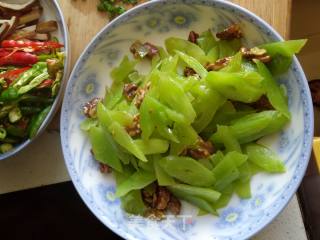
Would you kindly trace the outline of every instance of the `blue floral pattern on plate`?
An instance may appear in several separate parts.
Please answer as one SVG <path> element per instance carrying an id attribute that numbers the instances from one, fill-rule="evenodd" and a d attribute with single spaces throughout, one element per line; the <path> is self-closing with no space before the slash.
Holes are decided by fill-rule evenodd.
<path id="1" fill-rule="evenodd" d="M 126 239 L 175 239 L 180 240 L 197 239 L 232 240 L 246 239 L 255 234 L 273 220 L 286 205 L 295 192 L 304 174 L 309 159 L 313 132 L 313 111 L 310 95 L 305 77 L 296 58 L 289 72 L 280 79 L 287 89 L 293 120 L 282 133 L 261 140 L 278 152 L 286 164 L 287 174 L 277 175 L 259 174 L 252 179 L 252 186 L 253 199 L 241 200 L 234 195 L 228 206 L 220 211 L 220 217 L 210 216 L 197 216 L 197 209 L 183 202 L 183 213 L 171 221 L 157 223 L 137 217 L 127 216 L 121 209 L 119 200 L 113 198 L 115 182 L 112 176 L 106 176 L 97 171 L 97 167 L 90 153 L 90 145 L 85 135 L 79 130 L 79 124 L 83 118 L 79 112 L 78 106 L 86 102 L 89 97 L 98 96 L 103 97 L 106 86 L 110 86 L 111 82 L 109 76 L 111 66 L 115 66 L 128 51 L 130 44 L 137 39 L 163 45 L 163 40 L 170 36 L 174 36 L 186 38 L 190 30 L 203 31 L 209 29 L 220 30 L 232 23 L 239 23 L 244 31 L 246 45 L 251 46 L 274 40 L 281 40 L 280 36 L 266 23 L 251 13 L 226 1 L 217 1 L 175 0 L 169 1 L 160 0 L 150 2 L 132 10 L 116 19 L 100 32 L 81 56 L 72 74 L 67 88 L 62 110 L 61 123 L 61 138 L 66 163 L 71 177 L 80 195 L 91 210 L 106 226 Z"/>

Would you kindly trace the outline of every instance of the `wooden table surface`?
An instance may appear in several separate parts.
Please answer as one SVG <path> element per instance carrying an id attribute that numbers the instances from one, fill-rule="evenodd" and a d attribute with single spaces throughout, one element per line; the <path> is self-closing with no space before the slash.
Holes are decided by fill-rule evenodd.
<path id="1" fill-rule="evenodd" d="M 58 0 L 58 1 L 62 8 L 70 32 L 72 52 L 72 64 L 74 64 L 79 56 L 81 54 L 85 47 L 96 34 L 100 30 L 109 22 L 106 14 L 97 12 L 96 6 L 99 0 Z M 272 25 L 280 34 L 286 38 L 288 38 L 289 34 L 290 24 L 291 0 L 234 0 L 231 1 L 242 6 L 252 11 Z"/>

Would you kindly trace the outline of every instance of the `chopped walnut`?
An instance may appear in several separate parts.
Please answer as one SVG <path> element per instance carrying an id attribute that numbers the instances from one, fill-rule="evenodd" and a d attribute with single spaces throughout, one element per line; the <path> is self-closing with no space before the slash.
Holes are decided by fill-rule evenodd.
<path id="1" fill-rule="evenodd" d="M 266 50 L 256 47 L 250 49 L 243 47 L 240 50 L 240 51 L 245 58 L 251 60 L 255 59 L 259 60 L 264 63 L 267 63 L 271 61 L 272 59 L 270 55 L 268 55 Z"/>
<path id="2" fill-rule="evenodd" d="M 239 25 L 237 24 L 233 24 L 221 32 L 217 33 L 216 36 L 218 38 L 222 40 L 228 40 L 239 39 L 243 36 Z"/>
<path id="3" fill-rule="evenodd" d="M 145 95 L 150 88 L 150 81 L 145 87 L 141 88 L 139 88 L 136 92 L 136 96 L 134 100 L 134 103 L 137 108 L 140 108 L 141 105 L 145 96 Z"/>
<path id="4" fill-rule="evenodd" d="M 188 148 L 184 150 L 183 151 L 180 155 L 182 155 L 189 156 L 195 159 L 201 159 L 206 158 L 213 154 L 214 152 L 214 148 L 213 144 L 209 141 L 204 141 L 203 139 L 199 138 L 198 142 L 195 145 Z"/>
<path id="5" fill-rule="evenodd" d="M 161 220 L 165 219 L 165 212 L 163 210 L 153 209 L 148 209 L 145 215 L 148 218 L 152 220 L 160 221 Z"/>
<path id="6" fill-rule="evenodd" d="M 150 207 L 151 207 L 154 201 L 154 197 L 155 193 L 154 195 L 155 192 L 151 192 L 144 189 L 140 192 L 142 192 L 142 196 L 143 200 L 147 206 L 148 205 Z"/>
<path id="7" fill-rule="evenodd" d="M 152 58 L 158 54 L 159 52 L 158 46 L 157 48 L 155 45 L 154 45 L 148 42 L 147 42 L 142 45 L 149 50 L 148 51 L 147 57 Z"/>
<path id="8" fill-rule="evenodd" d="M 106 164 L 100 163 L 99 164 L 99 168 L 101 173 L 111 173 L 112 172 L 112 168 Z"/>
<path id="9" fill-rule="evenodd" d="M 320 80 L 313 80 L 309 82 L 309 86 L 311 91 L 312 97 L 313 102 L 315 106 L 319 106 L 320 108 Z"/>
<path id="10" fill-rule="evenodd" d="M 269 110 L 273 109 L 272 105 L 271 104 L 266 96 L 262 96 L 258 101 L 251 104 L 250 105 L 256 109 L 263 110 Z"/>
<path id="11" fill-rule="evenodd" d="M 83 111 L 86 117 L 91 118 L 96 118 L 97 108 L 98 103 L 101 101 L 101 98 L 95 98 L 85 104 L 83 107 Z"/>
<path id="12" fill-rule="evenodd" d="M 193 43 L 197 44 L 197 39 L 199 38 L 199 34 L 193 31 L 192 30 L 189 34 L 188 41 L 192 42 Z"/>
<path id="13" fill-rule="evenodd" d="M 170 201 L 168 203 L 167 210 L 171 211 L 174 215 L 176 215 L 180 214 L 181 210 L 181 204 L 180 200 L 175 197 L 176 196 L 171 195 Z"/>
<path id="14" fill-rule="evenodd" d="M 135 58 L 143 58 L 145 57 L 152 58 L 156 55 L 158 54 L 159 50 L 156 46 L 148 42 L 143 43 L 143 45 L 140 41 L 136 41 L 131 45 L 130 50 L 132 54 L 133 54 Z"/>
<path id="15" fill-rule="evenodd" d="M 142 191 L 142 195 L 144 203 L 150 208 L 147 213 L 147 217 L 157 220 L 162 220 L 165 216 L 165 212 L 168 210 L 172 212 L 172 213 L 176 215 L 180 213 L 181 208 L 181 204 L 179 200 L 172 195 L 166 187 L 158 186 L 159 185 L 155 186 L 154 191 L 150 190 L 143 189 Z"/>
<path id="16" fill-rule="evenodd" d="M 140 136 L 141 132 L 140 119 L 140 115 L 135 115 L 137 116 L 134 116 L 132 124 L 128 126 L 125 128 L 128 134 L 132 137 L 136 137 Z"/>
<path id="17" fill-rule="evenodd" d="M 195 69 L 189 68 L 191 67 L 186 67 L 184 70 L 184 76 L 188 77 L 189 76 L 193 76 L 197 74 L 194 70 Z"/>
<path id="18" fill-rule="evenodd" d="M 152 207 L 157 209 L 160 210 L 165 210 L 167 207 L 168 203 L 170 199 L 171 194 L 167 189 L 167 188 L 159 186 L 156 191 L 155 196 L 157 196 L 153 198 L 153 202 Z"/>
<path id="19" fill-rule="evenodd" d="M 207 70 L 210 71 L 217 71 L 227 66 L 230 61 L 231 61 L 232 57 L 224 57 L 226 58 L 218 59 L 216 62 L 207 64 L 206 67 Z"/>
<path id="20" fill-rule="evenodd" d="M 134 98 L 136 94 L 136 92 L 138 88 L 138 86 L 136 84 L 132 83 L 127 83 L 126 85 L 125 83 L 123 90 L 123 94 L 128 101 L 132 101 Z"/>

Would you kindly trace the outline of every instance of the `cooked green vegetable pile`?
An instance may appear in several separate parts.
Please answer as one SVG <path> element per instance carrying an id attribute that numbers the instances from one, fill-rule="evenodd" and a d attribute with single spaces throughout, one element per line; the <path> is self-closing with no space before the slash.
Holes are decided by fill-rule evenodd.
<path id="1" fill-rule="evenodd" d="M 107 91 L 104 99 L 95 99 L 85 105 L 85 112 L 88 118 L 83 122 L 81 128 L 88 133 L 95 159 L 114 172 L 117 184 L 116 196 L 121 198 L 123 209 L 129 213 L 144 215 L 151 212 L 157 217 L 169 210 L 178 215 L 180 203 L 177 199 L 184 200 L 198 207 L 202 214 L 206 213 L 217 214 L 217 209 L 225 207 L 234 193 L 243 198 L 251 198 L 250 180 L 257 172 L 282 173 L 286 171 L 283 162 L 268 148 L 257 143 L 260 138 L 280 131 L 290 120 L 290 115 L 285 88 L 276 83 L 275 76 L 287 72 L 294 54 L 300 51 L 306 41 L 300 40 L 270 43 L 253 48 L 241 48 L 241 34 L 228 35 L 229 28 L 215 37 L 209 30 L 199 35 L 192 31 L 188 40 L 173 37 L 165 40 L 165 49 L 146 43 L 135 42 L 130 49 L 135 57 L 132 61 L 126 56 L 119 65 L 110 73 L 114 83 Z M 151 61 L 151 67 L 147 75 L 137 71 L 136 66 L 145 58 Z"/>

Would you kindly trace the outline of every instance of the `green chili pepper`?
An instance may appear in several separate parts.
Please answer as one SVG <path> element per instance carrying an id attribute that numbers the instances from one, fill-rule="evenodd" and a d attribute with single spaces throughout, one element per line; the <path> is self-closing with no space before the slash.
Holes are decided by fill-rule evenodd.
<path id="1" fill-rule="evenodd" d="M 212 71 L 208 73 L 206 80 L 210 86 L 224 96 L 231 100 L 249 103 L 255 102 L 260 99 L 265 92 L 262 86 L 262 81 L 263 79 L 259 73 L 253 72 L 235 72 L 237 73 L 221 72 Z"/>
<path id="2" fill-rule="evenodd" d="M 17 100 L 23 104 L 25 104 L 30 103 L 34 105 L 36 103 L 46 104 L 44 105 L 52 104 L 54 102 L 54 98 L 43 97 L 30 95 L 31 94 L 24 94 Z"/>
<path id="3" fill-rule="evenodd" d="M 284 164 L 274 152 L 267 148 L 261 145 L 252 143 L 252 144 L 247 145 L 245 148 L 249 158 L 249 161 L 254 164 L 260 167 L 264 170 L 268 172 L 275 173 L 282 173 L 286 171 L 285 165 Z"/>
<path id="4" fill-rule="evenodd" d="M 32 120 L 30 125 L 29 132 L 29 137 L 31 138 L 35 137 L 43 122 L 46 118 L 51 109 L 52 106 L 50 105 L 43 110 L 35 117 L 33 121 Z"/>
<path id="5" fill-rule="evenodd" d="M 165 40 L 165 45 L 167 50 L 169 54 L 174 55 L 176 50 L 184 53 L 194 58 L 200 62 L 201 64 L 205 64 L 207 62 L 207 58 L 205 52 L 197 45 L 186 40 L 172 37 Z"/>
<path id="6" fill-rule="evenodd" d="M 38 113 L 43 109 L 39 107 L 27 106 L 21 106 L 20 108 L 22 115 L 31 115 L 37 113 Z"/>
<path id="7" fill-rule="evenodd" d="M 205 93 L 203 95 L 199 95 L 193 102 L 193 106 L 195 110 L 197 113 L 197 117 L 193 124 L 193 126 L 197 131 L 198 132 L 202 132 L 209 124 L 212 120 L 218 109 L 225 103 L 226 99 L 226 98 L 221 95 L 216 91 L 212 89 L 206 88 L 204 89 Z"/>
<path id="8" fill-rule="evenodd" d="M 167 152 L 169 145 L 168 141 L 160 139 L 150 139 L 148 140 L 134 140 L 134 145 L 135 143 L 138 147 L 145 155 L 158 154 Z"/>
<path id="9" fill-rule="evenodd" d="M 134 190 L 121 197 L 121 205 L 122 209 L 131 214 L 139 215 L 143 216 L 146 210 L 147 210 L 142 198 L 140 190 Z M 124 182 L 132 175 L 133 171 L 133 170 L 127 167 L 124 167 L 122 173 L 115 171 L 114 170 L 114 174 L 116 179 L 117 186 L 118 186 Z"/>
<path id="10" fill-rule="evenodd" d="M 233 193 L 234 187 L 233 185 L 230 185 L 222 191 L 221 194 L 220 198 L 214 203 L 212 205 L 213 208 L 216 209 L 220 209 L 226 207 L 230 201 L 232 197 Z"/>
<path id="11" fill-rule="evenodd" d="M 212 48 L 216 47 L 218 45 L 218 41 L 215 38 L 210 30 L 203 32 L 197 39 L 197 43 L 203 50 L 206 54 L 208 54 Z"/>
<path id="12" fill-rule="evenodd" d="M 6 129 L 5 129 L 1 127 L 0 130 L 0 140 L 2 140 L 6 138 L 7 134 L 7 133 Z"/>
<path id="13" fill-rule="evenodd" d="M 11 136 L 23 138 L 26 137 L 27 133 L 28 132 L 24 129 L 23 128 L 12 125 L 8 125 L 10 126 L 7 126 L 7 133 Z"/>
<path id="14" fill-rule="evenodd" d="M 167 186 L 175 184 L 175 182 L 173 178 L 162 169 L 158 162 L 159 159 L 155 159 L 153 162 L 156 176 L 157 177 L 157 181 L 160 186 Z"/>
<path id="15" fill-rule="evenodd" d="M 200 62 L 199 62 L 194 58 L 182 52 L 176 50 L 176 52 L 183 61 L 191 68 L 197 73 L 198 73 L 201 78 L 205 78 L 206 77 L 208 73 L 207 71 Z"/>
<path id="16" fill-rule="evenodd" d="M 125 56 L 118 67 L 114 68 L 111 73 L 111 76 L 114 82 L 118 84 L 122 82 L 127 78 L 129 74 L 133 72 L 135 67 L 138 62 L 139 61 L 130 61 L 128 57 L 129 56 Z"/>
<path id="17" fill-rule="evenodd" d="M 156 180 L 154 173 L 149 172 L 142 170 L 140 170 L 134 173 L 117 187 L 116 194 L 117 197 L 121 197 L 125 195 L 131 191 L 141 189 L 147 186 Z"/>
<path id="18" fill-rule="evenodd" d="M 228 41 L 222 40 L 218 41 L 219 51 L 219 59 L 232 56 L 236 54 L 240 49 L 242 45 L 241 42 L 241 40 L 237 39 L 233 39 L 235 40 Z"/>
<path id="19" fill-rule="evenodd" d="M 13 149 L 13 145 L 9 143 L 5 143 L 0 145 L 0 149 L 1 153 L 5 153 L 11 151 Z"/>
<path id="20" fill-rule="evenodd" d="M 121 102 L 120 101 L 123 97 L 123 91 L 124 83 L 120 82 L 121 83 L 113 83 L 110 89 L 106 90 L 105 98 L 104 102 L 105 106 L 109 109 L 113 109 L 117 103 Z"/>
<path id="21" fill-rule="evenodd" d="M 186 201 L 198 207 L 204 211 L 208 212 L 214 215 L 218 215 L 218 214 L 215 209 L 214 209 L 210 203 L 203 199 L 197 197 L 191 196 L 176 190 L 171 189 L 172 192 L 176 197 Z"/>
<path id="22" fill-rule="evenodd" d="M 47 65 L 45 62 L 38 62 L 37 64 L 33 65 L 34 66 L 30 69 L 26 71 L 15 80 L 12 84 L 13 87 L 17 89 L 27 84 L 33 79 L 36 77 L 46 69 Z"/>
<path id="23" fill-rule="evenodd" d="M 249 114 L 241 118 L 235 120 L 231 122 L 230 129 L 237 140 L 242 144 L 251 142 L 259 139 L 264 136 L 280 131 L 287 123 L 288 119 L 278 112 L 276 111 L 262 111 L 264 112 Z M 210 139 L 216 143 L 222 143 L 221 139 L 217 135 L 217 134 L 213 134 Z"/>
<path id="24" fill-rule="evenodd" d="M 222 151 L 217 151 L 216 153 L 210 156 L 210 160 L 213 166 L 214 167 L 218 165 L 224 158 L 224 155 Z"/>
<path id="25" fill-rule="evenodd" d="M 42 82 L 50 77 L 47 71 L 47 69 L 40 74 L 38 75 L 33 79 L 31 81 L 28 85 L 23 86 L 18 90 L 18 94 L 22 95 L 31 90 L 42 83 Z"/>
<path id="26" fill-rule="evenodd" d="M 159 160 L 159 165 L 171 176 L 178 179 L 182 182 L 195 186 L 212 186 L 215 182 L 215 178 L 211 171 L 195 160 L 191 158 L 187 157 L 168 156 Z"/>
<path id="27" fill-rule="evenodd" d="M 120 172 L 122 172 L 122 166 L 120 161 L 117 155 L 118 151 L 117 147 L 112 138 L 110 134 L 101 127 L 91 127 L 89 131 L 89 135 L 90 141 L 92 145 L 92 150 L 94 154 L 95 159 L 107 165 Z"/>
<path id="28" fill-rule="evenodd" d="M 16 100 L 18 99 L 20 95 L 19 94 L 17 90 L 17 89 L 14 88 L 10 86 L 10 87 L 3 91 L 0 96 L 0 102 L 6 102 Z"/>
<path id="29" fill-rule="evenodd" d="M 183 114 L 186 118 L 188 122 L 189 123 L 193 122 L 196 116 L 196 114 L 188 98 L 180 85 L 169 76 L 165 74 L 161 74 L 160 76 L 159 89 L 160 99 L 170 106 L 172 109 Z"/>
<path id="30" fill-rule="evenodd" d="M 192 196 L 203 199 L 209 202 L 213 203 L 217 201 L 220 197 L 221 195 L 220 193 L 209 188 L 204 188 L 196 187 L 188 185 L 182 184 L 176 184 L 174 185 L 168 186 L 168 189 L 173 192 L 179 192 L 187 195 Z"/>
<path id="31" fill-rule="evenodd" d="M 247 199 L 251 198 L 251 189 L 250 184 L 251 180 L 249 177 L 249 179 L 243 182 L 244 181 L 239 181 L 239 180 L 234 183 L 234 185 L 235 191 L 238 196 L 243 199 Z"/>
<path id="32" fill-rule="evenodd" d="M 291 115 L 289 111 L 288 106 L 287 100 L 283 94 L 282 93 L 281 89 L 266 66 L 261 62 L 260 61 L 256 61 L 256 62 L 260 75 L 263 76 L 263 82 L 262 82 L 265 89 L 266 90 L 268 99 L 273 107 L 289 119 L 291 118 Z"/>
<path id="33" fill-rule="evenodd" d="M 56 73 L 56 77 L 53 83 L 52 84 L 51 94 L 52 96 L 56 96 L 58 93 L 61 85 L 61 81 L 63 77 L 63 71 L 61 70 Z"/>
<path id="34" fill-rule="evenodd" d="M 218 125 L 217 135 L 216 137 L 220 139 L 223 143 L 225 147 L 227 152 L 235 151 L 241 153 L 241 147 L 239 143 L 235 137 L 234 137 L 232 132 L 228 126 L 222 126 Z"/>
<path id="35" fill-rule="evenodd" d="M 279 42 L 270 43 L 259 46 L 259 48 L 261 48 L 266 49 L 268 53 L 271 57 L 272 59 L 271 63 L 268 64 L 268 66 L 273 75 L 279 75 L 285 73 L 289 68 L 292 62 L 292 61 L 294 54 L 299 53 L 302 48 L 306 44 L 307 40 L 303 39 L 301 40 L 293 40 L 289 41 Z"/>
<path id="36" fill-rule="evenodd" d="M 240 52 L 236 54 L 235 54 L 230 61 L 227 66 L 221 69 L 220 71 L 223 72 L 241 72 L 243 66 L 242 55 Z"/>
<path id="37" fill-rule="evenodd" d="M 173 56 L 170 56 L 162 60 L 161 63 L 160 71 L 162 72 L 166 72 L 170 73 L 172 72 L 176 72 L 177 70 L 179 58 L 179 56 L 177 55 Z"/>
<path id="38" fill-rule="evenodd" d="M 228 152 L 224 158 L 212 171 L 214 175 L 217 180 L 215 187 L 218 191 L 223 189 L 225 188 L 234 181 L 238 179 L 240 175 L 238 168 L 239 167 L 246 162 L 248 158 L 246 155 L 238 153 L 233 151 L 234 152 Z"/>

